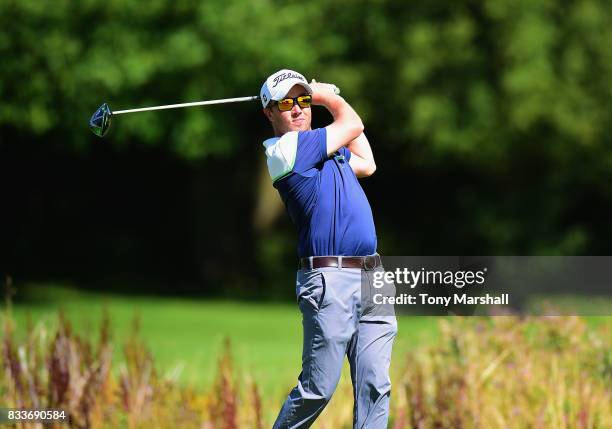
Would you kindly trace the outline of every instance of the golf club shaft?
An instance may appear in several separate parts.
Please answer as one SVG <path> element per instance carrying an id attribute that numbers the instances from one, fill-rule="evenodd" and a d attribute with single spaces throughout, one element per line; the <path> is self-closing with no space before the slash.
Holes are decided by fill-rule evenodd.
<path id="1" fill-rule="evenodd" d="M 195 102 L 177 104 L 157 106 L 141 108 L 113 111 L 112 115 L 156 110 L 170 109 L 188 107 L 206 105 L 230 103 L 259 100 L 259 96 L 247 96 L 249 97 L 244 97 L 212 100 Z"/>

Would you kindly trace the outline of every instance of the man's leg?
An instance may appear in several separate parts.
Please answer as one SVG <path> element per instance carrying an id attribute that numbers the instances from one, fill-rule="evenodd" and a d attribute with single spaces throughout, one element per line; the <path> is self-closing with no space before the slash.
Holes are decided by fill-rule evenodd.
<path id="1" fill-rule="evenodd" d="M 355 401 L 354 410 L 354 429 L 386 429 L 388 420 L 390 392 L 391 386 L 389 375 L 389 369 L 393 342 L 397 333 L 397 323 L 393 305 L 378 305 L 374 303 L 373 296 L 380 293 L 384 296 L 394 296 L 396 290 L 393 282 L 387 282 L 382 289 L 373 287 L 373 271 L 363 271 L 361 279 L 362 310 L 357 330 L 351 340 L 347 353 L 350 363 Z M 375 271 L 385 271 L 381 267 Z"/>
<path id="2" fill-rule="evenodd" d="M 297 386 L 291 391 L 281 410 L 273 427 L 275 429 L 293 429 L 310 427 L 329 401 L 335 389 L 341 374 L 343 362 L 349 342 L 355 331 L 358 322 L 355 307 L 359 302 L 359 282 L 355 282 L 355 278 L 360 275 L 352 270 L 321 269 L 321 270 L 298 271 L 297 287 L 298 301 L 303 317 L 302 321 L 304 334 L 302 361 L 302 371 L 299 377 Z"/>
<path id="3" fill-rule="evenodd" d="M 397 332 L 397 324 L 394 317 L 386 317 L 379 320 L 362 320 L 359 324 L 358 332 L 355 333 L 348 350 L 355 401 L 354 412 L 354 429 L 387 429 L 391 384 L 389 376 L 389 369 L 393 342 Z"/>

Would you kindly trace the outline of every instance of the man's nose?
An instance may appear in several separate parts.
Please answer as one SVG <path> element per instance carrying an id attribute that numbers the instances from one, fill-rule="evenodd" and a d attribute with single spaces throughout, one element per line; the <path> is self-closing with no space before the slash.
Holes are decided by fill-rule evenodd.
<path id="1" fill-rule="evenodd" d="M 299 114 L 302 110 L 302 109 L 299 105 L 299 104 L 294 102 L 294 104 L 291 110 L 292 115 L 294 115 Z"/>

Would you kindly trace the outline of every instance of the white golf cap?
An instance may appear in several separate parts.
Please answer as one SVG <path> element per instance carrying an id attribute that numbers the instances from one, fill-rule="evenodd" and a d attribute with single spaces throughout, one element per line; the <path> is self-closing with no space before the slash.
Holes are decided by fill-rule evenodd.
<path id="1" fill-rule="evenodd" d="M 277 101 L 283 99 L 294 85 L 302 85 L 310 95 L 313 92 L 303 75 L 295 71 L 287 69 L 283 69 L 274 73 L 268 77 L 262 86 L 260 93 L 260 99 L 264 108 L 268 105 L 271 100 Z"/>

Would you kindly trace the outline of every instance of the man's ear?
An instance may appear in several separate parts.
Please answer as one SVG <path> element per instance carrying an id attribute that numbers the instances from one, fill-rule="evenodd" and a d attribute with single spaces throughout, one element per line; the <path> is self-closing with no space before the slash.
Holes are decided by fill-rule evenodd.
<path id="1" fill-rule="evenodd" d="M 271 123 L 272 121 L 272 113 L 270 109 L 268 108 L 263 108 L 262 110 L 264 114 L 268 119 Z"/>

